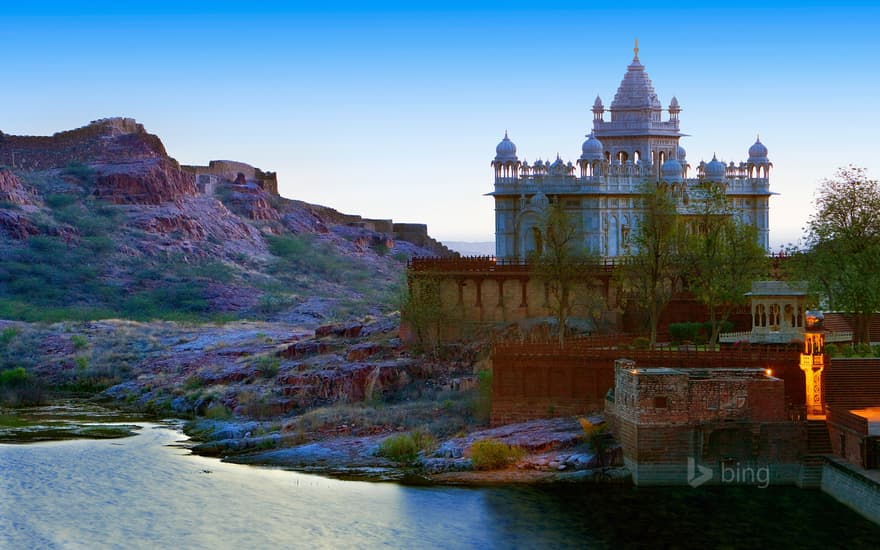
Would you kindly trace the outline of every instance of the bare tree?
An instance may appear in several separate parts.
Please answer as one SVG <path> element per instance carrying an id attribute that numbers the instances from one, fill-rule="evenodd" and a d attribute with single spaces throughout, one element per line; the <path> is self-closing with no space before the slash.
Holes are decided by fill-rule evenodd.
<path id="1" fill-rule="evenodd" d="M 559 345 L 564 345 L 566 326 L 574 305 L 574 287 L 579 284 L 589 285 L 591 267 L 595 262 L 584 247 L 578 228 L 559 202 L 555 201 L 547 205 L 541 224 L 541 249 L 530 253 L 529 259 L 535 279 L 544 283 L 547 290 L 548 307 L 557 324 Z"/>

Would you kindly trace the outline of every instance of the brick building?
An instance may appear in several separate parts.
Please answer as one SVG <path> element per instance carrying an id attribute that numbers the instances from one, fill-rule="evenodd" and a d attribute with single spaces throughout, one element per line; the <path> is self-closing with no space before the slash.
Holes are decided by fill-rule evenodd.
<path id="1" fill-rule="evenodd" d="M 622 446 L 625 464 L 631 470 L 635 484 L 681 485 L 693 481 L 694 472 L 712 472 L 705 482 L 724 482 L 724 471 L 749 472 L 767 471 L 767 483 L 781 484 L 797 482 L 800 471 L 800 457 L 806 450 L 806 424 L 789 420 L 785 402 L 784 382 L 757 368 L 680 369 L 659 367 L 639 368 L 633 360 L 621 359 L 615 364 L 615 388 L 605 407 L 614 431 Z"/>

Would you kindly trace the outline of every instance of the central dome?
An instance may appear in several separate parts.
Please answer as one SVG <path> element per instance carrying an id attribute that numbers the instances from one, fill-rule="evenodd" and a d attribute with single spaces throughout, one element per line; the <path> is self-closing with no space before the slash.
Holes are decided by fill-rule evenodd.
<path id="1" fill-rule="evenodd" d="M 635 58 L 629 66 L 611 104 L 611 110 L 635 110 L 642 109 L 661 110 L 662 106 L 644 66 Z"/>

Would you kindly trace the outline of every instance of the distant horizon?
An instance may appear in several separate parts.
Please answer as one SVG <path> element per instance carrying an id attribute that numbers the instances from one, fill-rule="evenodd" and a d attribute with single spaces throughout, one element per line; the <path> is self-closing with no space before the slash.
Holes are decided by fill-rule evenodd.
<path id="1" fill-rule="evenodd" d="M 22 135 L 48 135 L 110 116 L 132 117 L 162 139 L 170 155 L 184 164 L 204 164 L 213 159 L 238 160 L 278 174 L 281 195 L 369 217 L 427 224 L 430 234 L 441 241 L 494 242 L 491 167 L 495 146 L 507 129 L 521 159 L 556 158 L 574 161 L 591 126 L 590 107 L 597 94 L 609 105 L 632 56 L 633 39 L 639 38 L 640 56 L 664 107 L 675 94 L 681 105 L 682 142 L 692 167 L 716 154 L 720 160 L 740 162 L 759 133 L 772 161 L 770 231 L 771 252 L 802 237 L 818 183 L 849 163 L 867 168 L 870 177 L 880 177 L 880 163 L 875 156 L 873 130 L 880 122 L 875 93 L 880 87 L 879 35 L 873 29 L 880 7 L 854 2 L 767 2 L 760 7 L 712 6 L 689 2 L 667 9 L 643 2 L 593 10 L 569 1 L 540 10 L 521 2 L 432 3 L 409 6 L 395 3 L 251 4 L 227 1 L 174 3 L 161 0 L 148 5 L 111 2 L 53 2 L 0 8 L 0 32 L 13 53 L 4 61 L 15 82 L 0 93 L 10 108 L 0 123 L 0 132 Z"/>

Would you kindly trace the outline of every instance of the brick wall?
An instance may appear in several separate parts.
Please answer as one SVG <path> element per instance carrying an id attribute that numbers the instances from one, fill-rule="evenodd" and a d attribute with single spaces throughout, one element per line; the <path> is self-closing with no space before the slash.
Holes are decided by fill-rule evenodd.
<path id="1" fill-rule="evenodd" d="M 835 456 L 844 457 L 848 462 L 866 468 L 865 441 L 868 436 L 868 422 L 865 418 L 850 412 L 846 408 L 834 406 L 828 406 L 827 422 L 832 449 Z"/>
<path id="2" fill-rule="evenodd" d="M 849 409 L 880 406 L 880 358 L 833 358 L 823 373 L 825 400 L 828 405 Z"/>
<path id="3" fill-rule="evenodd" d="M 517 421 L 570 414 L 582 414 L 604 410 L 604 396 L 615 384 L 614 362 L 622 357 L 632 357 L 640 367 L 658 367 L 667 366 L 683 369 L 730 366 L 760 368 L 772 365 L 775 371 L 782 371 L 785 364 L 794 363 L 793 376 L 804 377 L 797 368 L 797 352 L 769 353 L 765 351 L 745 352 L 687 352 L 598 349 L 593 347 L 612 347 L 612 340 L 598 338 L 580 341 L 572 340 L 561 351 L 557 344 L 505 343 L 496 345 L 493 351 L 493 392 L 491 422 L 496 425 Z M 781 383 L 768 388 L 752 384 L 744 392 L 753 392 L 754 420 L 761 421 L 786 418 L 786 398 L 779 398 L 784 390 Z M 705 402 L 704 393 L 717 392 L 721 403 L 720 391 L 709 385 L 699 387 L 698 398 Z M 734 417 L 735 409 L 712 414 L 706 413 L 706 419 Z M 680 389 L 669 387 L 668 396 L 673 407 L 679 406 L 678 396 Z M 799 401 L 803 404 L 803 389 Z"/>

